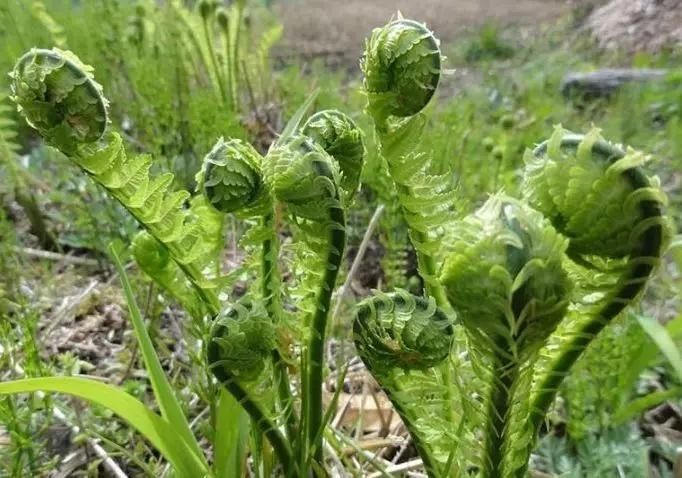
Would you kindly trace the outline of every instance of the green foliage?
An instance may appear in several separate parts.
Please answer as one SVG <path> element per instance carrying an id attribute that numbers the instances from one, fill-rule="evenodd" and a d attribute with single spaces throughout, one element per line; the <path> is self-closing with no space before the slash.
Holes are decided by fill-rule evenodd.
<path id="1" fill-rule="evenodd" d="M 341 185 L 346 193 L 347 200 L 351 200 L 360 185 L 360 180 L 365 154 L 365 148 L 362 133 L 353 120 L 341 112 L 333 110 L 325 110 L 312 115 L 301 128 L 302 134 L 311 138 L 317 143 L 331 156 L 338 162 L 341 175 Z"/>
<path id="2" fill-rule="evenodd" d="M 481 28 L 470 42 L 466 48 L 465 57 L 468 62 L 474 62 L 486 60 L 503 59 L 511 58 L 515 52 L 514 48 L 502 37 L 498 26 L 493 23 L 487 23 Z"/>
<path id="3" fill-rule="evenodd" d="M 265 310 L 262 306 L 238 303 L 223 312 L 214 320 L 212 328 L 208 350 L 209 365 L 220 381 L 229 376 L 244 381 L 254 381 L 263 371 L 267 361 L 275 347 L 275 329 Z M 221 369 L 220 373 L 216 372 L 217 367 Z"/>
<path id="4" fill-rule="evenodd" d="M 586 254 L 608 257 L 622 257 L 631 254 L 640 244 L 634 241 L 643 240 L 637 229 L 643 218 L 644 212 L 640 210 L 642 201 L 651 200 L 665 203 L 665 199 L 656 188 L 644 189 L 634 184 L 623 172 L 643 165 L 646 158 L 642 153 L 632 150 L 625 152 L 601 139 L 598 130 L 593 130 L 584 137 L 571 135 L 558 128 L 550 140 L 537 148 L 533 154 L 527 152 L 524 194 L 529 202 L 551 220 L 554 225 L 571 240 L 571 253 Z M 566 181 L 566 169 L 571 180 Z"/>
<path id="5" fill-rule="evenodd" d="M 69 191 L 88 191 L 92 239 L 75 239 L 72 245 L 98 241 L 102 251 L 112 228 L 129 238 L 134 230 L 114 213 L 104 235 L 101 194 L 111 195 L 143 228 L 132 242 L 132 253 L 140 268 L 187 311 L 193 341 L 187 349 L 193 363 L 191 389 L 210 413 L 197 422 L 215 457 L 210 467 L 194 448 L 197 440 L 167 393 L 159 395 L 158 366 L 151 379 L 163 421 L 174 415 L 176 445 L 146 427 L 143 431 L 179 474 L 323 476 L 322 438 L 336 401 L 325 414 L 321 398 L 327 321 L 347 239 L 358 237 L 375 202 L 386 205 L 380 236 L 385 249 L 382 289 L 404 285 L 415 272 L 410 253 L 416 250 L 419 276 L 410 279 L 410 292 L 377 293 L 359 306 L 353 326 L 359 353 L 401 415 L 430 476 L 523 477 L 540 427 L 561 384 L 570 438 L 541 443 L 539 469 L 574 476 L 611 475 L 617 466 L 639 477 L 646 447 L 636 436 L 618 437 L 611 426 L 649 405 L 678 396 L 679 387 L 631 396 L 634 382 L 641 369 L 660 359 L 628 316 L 606 329 L 642 292 L 661 256 L 668 227 L 662 216 L 665 202 L 658 180 L 644 175 L 645 156 L 604 141 L 595 130 L 582 137 L 558 127 L 548 142 L 522 154 L 560 120 L 583 132 L 594 118 L 604 125 L 605 135 L 657 152 L 657 169 L 674 171 L 680 121 L 674 74 L 663 87 L 630 90 L 584 111 L 562 103 L 556 87 L 563 68 L 576 65 L 576 55 L 528 55 L 523 65 L 486 78 L 455 100 L 423 112 L 440 80 L 442 58 L 437 38 L 423 25 L 400 18 L 372 32 L 363 61 L 364 91 L 352 80 L 311 67 L 322 93 L 308 96 L 309 80 L 294 67 L 282 71 L 278 94 L 289 97 L 283 116 L 308 97 L 267 155 L 268 139 L 250 145 L 240 124 L 247 91 L 255 122 L 261 121 L 259 106 L 273 94 L 268 51 L 281 33 L 280 25 L 247 21 L 246 1 L 215 9 L 215 2 L 197 2 L 191 10 L 179 2 L 85 2 L 78 5 L 79 21 L 102 23 L 97 32 L 84 32 L 56 0 L 35 8 L 43 16 L 30 33 L 22 5 L 0 6 L 2 49 L 14 58 L 32 44 L 77 44 L 114 100 L 106 133 L 106 103 L 88 68 L 59 50 L 34 50 L 14 73 L 15 95 L 32 125 L 76 167 L 65 169 L 62 157 L 42 149 L 29 168 L 46 170 L 45 182 L 54 183 L 51 167 L 70 177 Z M 492 26 L 477 37 L 470 61 L 507 57 L 506 44 Z M 245 260 L 225 274 L 223 253 L 225 225 Z M 17 142 L 0 109 L 0 155 L 4 136 L 12 158 L 25 139 L 25 129 Z M 3 420 L 18 424 L 17 437 L 30 437 L 35 428 L 21 426 L 25 416 L 1 408 Z M 125 390 L 144 400 L 145 380 L 134 380 Z M 463 219 L 469 203 L 482 204 L 487 193 L 505 189 Z M 312 103 L 327 109 L 303 120 Z M 9 386 L 13 392 L 38 387 L 27 383 Z M 99 189 L 85 189 L 83 178 L 91 178 Z M 365 100 L 367 115 L 339 113 L 359 110 Z M 132 313 L 138 337 L 142 318 Z M 87 396 L 102 401 L 107 389 Z M 55 390 L 66 390 L 57 382 L 46 383 Z M 678 359 L 667 340 L 667 355 Z M 209 149 L 198 176 L 199 159 Z M 374 122 L 374 135 L 362 135 Z M 362 210 L 350 211 L 353 199 Z M 149 341 L 143 351 L 149 362 Z"/>
<path id="6" fill-rule="evenodd" d="M 615 430 L 606 432 L 601 435 L 591 435 L 573 444 L 566 438 L 559 438 L 549 435 L 541 441 L 536 466 L 541 471 L 571 478 L 586 478 L 592 476 L 609 477 L 618 478 L 624 476 L 636 478 L 648 478 L 651 473 L 651 466 L 648 461 L 647 456 L 650 449 L 636 431 L 629 427 L 623 427 Z M 669 476 L 664 469 L 654 468 L 663 476 Z"/>
<path id="7" fill-rule="evenodd" d="M 448 402 L 448 387 L 442 382 L 444 369 L 439 368 L 448 360 L 454 339 L 454 329 L 451 321 L 442 310 L 438 309 L 434 301 L 413 296 L 402 289 L 388 295 L 378 294 L 364 301 L 357 306 L 354 324 L 354 338 L 359 355 L 390 398 L 410 433 L 429 473 L 438 477 L 447 465 L 449 447 L 459 439 L 449 425 L 454 413 Z M 414 404 L 419 403 L 418 411 Z"/>

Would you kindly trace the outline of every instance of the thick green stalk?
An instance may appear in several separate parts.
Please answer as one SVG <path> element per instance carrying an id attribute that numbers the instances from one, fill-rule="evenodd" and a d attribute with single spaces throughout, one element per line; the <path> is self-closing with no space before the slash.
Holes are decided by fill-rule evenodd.
<path id="1" fill-rule="evenodd" d="M 325 273 L 317 296 L 316 303 L 307 350 L 307 376 L 306 380 L 307 396 L 305 411 L 305 436 L 307 453 L 313 452 L 314 459 L 321 465 L 323 460 L 323 450 L 321 442 L 323 435 L 323 408 L 322 397 L 324 350 L 326 331 L 331 299 L 342 260 L 346 240 L 344 211 L 340 204 L 330 208 L 329 240 Z"/>
<path id="2" fill-rule="evenodd" d="M 425 470 L 429 478 L 442 478 L 440 468 L 433 458 L 430 450 L 423 440 L 418 427 L 413 423 L 413 418 L 401 404 L 401 401 L 394 399 L 389 387 L 382 385 L 380 380 L 379 384 L 401 419 L 403 423 L 408 431 L 413 444 L 418 454 L 421 459 Z M 373 371 L 368 367 L 369 371 L 376 377 Z"/>
<path id="3" fill-rule="evenodd" d="M 288 442 L 258 403 L 251 398 L 248 393 L 234 378 L 227 375 L 221 367 L 214 367 L 213 372 L 219 381 L 233 396 L 249 415 L 256 427 L 268 440 L 276 454 L 287 476 L 298 476 L 292 450 Z M 222 426 L 231 426 L 231 424 L 225 424 Z"/>
<path id="4" fill-rule="evenodd" d="M 273 228 L 273 217 L 271 213 L 263 216 L 263 224 L 272 231 L 272 236 L 262 242 L 262 292 L 265 302 L 265 308 L 271 320 L 275 323 L 280 319 L 281 305 L 279 293 L 279 286 L 280 278 L 277 266 L 278 247 Z M 273 349 L 272 356 L 275 379 L 277 385 L 279 404 L 284 415 L 288 435 L 290 440 L 295 437 L 297 428 L 293 397 L 291 391 L 286 365 L 278 349 Z"/>
<path id="5" fill-rule="evenodd" d="M 427 294 L 434 298 L 438 306 L 445 310 L 451 310 L 451 307 L 447 299 L 444 291 L 442 287 L 437 281 L 437 265 L 434 257 L 416 249 L 419 270 L 422 276 Z M 422 243 L 427 240 L 426 234 L 420 231 L 410 228 L 409 233 L 411 239 L 413 243 Z"/>
<path id="6" fill-rule="evenodd" d="M 483 462 L 484 470 L 483 477 L 488 478 L 497 478 L 504 477 L 503 461 L 506 453 L 507 433 L 507 423 L 513 403 L 514 396 L 513 392 L 515 380 L 518 376 L 518 364 L 507 358 L 498 357 L 494 367 L 491 388 L 489 397 L 486 428 L 484 457 Z"/>

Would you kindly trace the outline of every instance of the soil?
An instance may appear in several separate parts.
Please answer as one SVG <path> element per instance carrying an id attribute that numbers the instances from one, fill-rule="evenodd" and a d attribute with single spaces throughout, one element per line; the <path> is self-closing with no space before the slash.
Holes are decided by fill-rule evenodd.
<path id="1" fill-rule="evenodd" d="M 367 34 L 375 27 L 384 24 L 399 11 L 406 17 L 416 18 L 424 22 L 446 42 L 452 41 L 465 31 L 489 22 L 494 22 L 504 26 L 514 25 L 519 26 L 535 25 L 544 21 L 550 21 L 570 11 L 575 2 L 564 0 L 367 0 L 282 0 L 274 6 L 276 15 L 284 25 L 284 38 L 277 52 L 278 56 L 299 55 L 310 57 L 338 58 L 342 61 L 350 58 L 354 61 L 361 56 Z"/>

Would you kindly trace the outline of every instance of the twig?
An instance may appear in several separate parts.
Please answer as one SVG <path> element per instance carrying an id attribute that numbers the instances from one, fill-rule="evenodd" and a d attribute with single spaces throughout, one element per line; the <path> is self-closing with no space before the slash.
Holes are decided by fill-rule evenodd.
<path id="1" fill-rule="evenodd" d="M 37 249 L 25 247 L 20 247 L 14 246 L 12 251 L 32 257 L 63 262 L 78 265 L 97 267 L 100 265 L 98 261 L 94 259 L 73 256 Z"/>
<path id="2" fill-rule="evenodd" d="M 385 470 L 386 473 L 395 473 L 414 470 L 419 468 L 423 466 L 421 458 L 412 460 L 388 467 Z M 373 473 L 369 475 L 368 474 L 368 478 L 379 478 L 385 475 L 382 473 Z"/>
<path id="3" fill-rule="evenodd" d="M 384 210 L 384 205 L 379 205 L 376 209 L 369 223 L 350 269 L 343 284 L 339 289 L 336 296 L 336 300 L 331 318 L 332 324 L 335 324 L 338 315 L 343 301 L 349 289 L 353 278 L 358 270 L 380 217 Z"/>
<path id="4" fill-rule="evenodd" d="M 81 293 L 72 300 L 65 299 L 63 305 L 48 319 L 46 328 L 43 332 L 43 336 L 46 337 L 60 324 L 70 311 L 74 310 L 77 306 L 86 300 L 100 282 L 94 279 Z"/>

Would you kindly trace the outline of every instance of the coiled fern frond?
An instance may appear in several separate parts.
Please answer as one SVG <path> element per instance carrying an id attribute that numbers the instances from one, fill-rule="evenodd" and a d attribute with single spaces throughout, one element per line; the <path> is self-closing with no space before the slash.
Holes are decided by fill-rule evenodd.
<path id="1" fill-rule="evenodd" d="M 173 175 L 168 173 L 153 177 L 149 174 L 153 159 L 149 155 L 127 156 L 120 134 L 106 131 L 108 102 L 103 96 L 101 86 L 94 81 L 91 68 L 81 63 L 74 54 L 56 49 L 52 50 L 33 49 L 20 59 L 11 74 L 13 99 L 29 124 L 37 130 L 49 144 L 60 150 L 126 208 L 151 235 L 166 247 L 171 257 L 183 271 L 201 295 L 209 310 L 217 310 L 218 304 L 210 281 L 216 268 L 213 264 L 222 245 L 222 217 L 199 196 L 188 203 L 190 195 L 187 191 L 171 191 Z"/>
<path id="2" fill-rule="evenodd" d="M 340 167 L 321 146 L 306 136 L 300 135 L 294 135 L 284 143 L 279 145 L 268 154 L 268 159 L 264 165 L 263 172 L 265 180 L 276 199 L 285 204 L 291 213 L 296 217 L 313 221 L 323 221 L 328 218 L 330 207 L 341 207 L 339 194 L 340 174 Z"/>
<path id="3" fill-rule="evenodd" d="M 567 309 L 571 284 L 563 265 L 564 253 L 569 242 L 560 235 L 541 214 L 516 200 L 499 195 L 492 197 L 475 213 L 458 222 L 453 228 L 450 247 L 452 251 L 444 263 L 440 278 L 448 297 L 460 320 L 472 338 L 471 347 L 488 347 L 487 353 L 499 355 L 516 362 L 523 361 L 541 346 L 563 317 Z"/>
<path id="4" fill-rule="evenodd" d="M 197 180 L 198 185 L 213 207 L 224 213 L 230 213 L 256 207 L 258 203 L 263 203 L 267 194 L 262 183 L 262 175 L 261 170 L 262 158 L 250 144 L 235 139 L 225 140 L 221 137 L 213 148 L 205 157 L 202 169 L 198 175 Z"/>
<path id="5" fill-rule="evenodd" d="M 438 308 L 434 301 L 414 296 L 403 290 L 398 290 L 390 294 L 377 293 L 357 306 L 353 325 L 354 339 L 359 355 L 387 394 L 409 430 L 427 469 L 434 476 L 439 476 L 448 461 L 450 449 L 457 443 L 457 425 L 453 422 L 454 410 L 448 396 L 449 390 L 438 367 L 449 359 L 454 337 L 453 324 L 443 311 Z"/>
<path id="6" fill-rule="evenodd" d="M 234 379 L 245 382 L 251 382 L 257 379 L 265 369 L 271 353 L 275 346 L 275 330 L 264 308 L 257 304 L 243 304 L 237 303 L 223 311 L 214 320 L 207 348 L 210 369 L 221 382 Z"/>
<path id="7" fill-rule="evenodd" d="M 275 328 L 264 307 L 256 302 L 247 301 L 232 305 L 215 317 L 207 342 L 207 356 L 209 369 L 221 385 L 227 389 L 249 414 L 259 430 L 266 436 L 276 453 L 287 476 L 297 476 L 295 463 L 290 443 L 286 441 L 279 429 L 279 425 L 271 415 L 273 395 L 271 381 L 258 380 L 263 376 L 276 345 L 276 333 Z M 258 396 L 259 400 L 254 400 L 253 396 Z"/>
<path id="8" fill-rule="evenodd" d="M 524 181 L 524 196 L 550 219 L 559 232 L 570 240 L 567 252 L 571 260 L 566 264 L 576 285 L 569 316 L 553 335 L 536 366 L 528 417 L 524 422 L 516 422 L 518 443 L 527 442 L 530 448 L 535 442 L 535 436 L 564 378 L 594 338 L 629 306 L 640 298 L 665 249 L 671 227 L 662 212 L 667 201 L 656 178 L 649 178 L 641 168 L 647 158 L 638 152 L 609 143 L 595 130 L 584 136 L 572 134 L 558 127 L 550 139 L 525 155 L 527 163 Z M 531 451 L 516 449 L 516 457 L 508 459 L 515 476 L 523 476 L 527 467 L 527 456 Z M 565 175 L 562 181 L 557 178 L 561 174 Z"/>
<path id="9" fill-rule="evenodd" d="M 72 152 L 78 144 L 94 142 L 103 136 L 108 122 L 108 102 L 103 95 L 102 88 L 94 79 L 92 68 L 82 63 L 73 53 L 56 49 L 33 49 L 20 58 L 10 74 L 13 99 L 29 124 L 41 134 L 48 142 L 62 150 Z"/>
<path id="10" fill-rule="evenodd" d="M 365 77 L 364 86 L 368 96 L 368 111 L 381 124 L 390 115 L 401 117 L 410 117 L 420 112 L 432 98 L 440 79 L 441 61 L 439 42 L 429 29 L 417 22 L 400 18 L 383 27 L 374 29 L 366 45 L 365 53 L 361 61 L 361 67 Z"/>
<path id="11" fill-rule="evenodd" d="M 365 148 L 362 132 L 349 116 L 335 110 L 325 110 L 312 115 L 301 128 L 301 133 L 312 139 L 318 144 L 331 156 L 335 159 L 338 164 L 342 176 L 340 180 L 341 186 L 346 194 L 346 203 L 350 201 L 359 187 L 362 168 L 364 164 Z"/>
<path id="12" fill-rule="evenodd" d="M 440 278 L 459 320 L 469 336 L 469 346 L 474 369 L 483 383 L 490 384 L 480 422 L 486 424 L 484 461 L 477 463 L 488 477 L 504 476 L 504 461 L 509 452 L 508 424 L 513 421 L 516 403 L 523 401 L 525 390 L 518 385 L 526 380 L 538 351 L 563 318 L 568 306 L 572 284 L 563 266 L 567 240 L 558 234 L 542 215 L 520 202 L 504 196 L 493 196 L 477 211 L 452 227 L 451 250 L 444 263 Z M 472 419 L 467 425 L 476 424 Z"/>
<path id="13" fill-rule="evenodd" d="M 609 258 L 620 258 L 630 255 L 636 248 L 641 246 L 642 235 L 637 232 L 637 225 L 643 220 L 642 203 L 650 200 L 664 205 L 666 201 L 656 183 L 648 187 L 643 180 L 633 182 L 636 169 L 642 166 L 647 159 L 644 154 L 630 148 L 625 151 L 605 141 L 596 128 L 585 135 L 576 135 L 557 127 L 551 138 L 533 151 L 527 151 L 523 190 L 526 200 L 548 217 L 557 228 L 570 239 L 570 252 L 579 255 L 593 255 Z"/>

